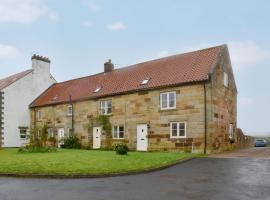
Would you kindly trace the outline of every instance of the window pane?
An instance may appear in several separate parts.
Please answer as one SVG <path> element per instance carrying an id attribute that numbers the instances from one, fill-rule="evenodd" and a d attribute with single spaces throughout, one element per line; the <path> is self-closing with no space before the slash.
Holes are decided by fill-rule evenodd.
<path id="1" fill-rule="evenodd" d="M 177 135 L 177 123 L 172 123 L 171 126 L 172 131 L 171 129 L 172 132 L 172 136 L 176 137 Z"/>
<path id="2" fill-rule="evenodd" d="M 124 127 L 123 126 L 119 126 L 119 138 L 124 138 Z"/>
<path id="3" fill-rule="evenodd" d="M 167 94 L 163 94 L 162 93 L 161 98 L 162 103 L 161 104 L 162 108 L 167 108 Z"/>
<path id="4" fill-rule="evenodd" d="M 179 127 L 180 125 L 180 129 L 185 129 L 185 124 L 184 123 L 180 123 Z"/>
<path id="5" fill-rule="evenodd" d="M 120 132 L 124 132 L 124 127 L 122 126 L 120 126 L 119 129 Z"/>
<path id="6" fill-rule="evenodd" d="M 172 129 L 172 136 L 176 137 L 177 135 L 177 129 Z"/>
<path id="7" fill-rule="evenodd" d="M 105 113 L 105 108 L 101 108 L 101 114 L 105 114 L 106 112 Z"/>
<path id="8" fill-rule="evenodd" d="M 114 133 L 113 137 L 116 138 L 118 137 L 118 127 L 116 126 L 114 126 L 114 128 L 113 135 Z"/>
<path id="9" fill-rule="evenodd" d="M 101 101 L 101 109 L 104 108 L 105 108 L 105 101 Z"/>
<path id="10" fill-rule="evenodd" d="M 169 107 L 175 107 L 175 93 L 169 93 Z"/>
<path id="11" fill-rule="evenodd" d="M 179 134 L 179 136 L 185 136 L 185 130 L 180 129 Z"/>
<path id="12" fill-rule="evenodd" d="M 225 71 L 224 74 L 224 86 L 228 87 L 228 75 Z"/>
<path id="13" fill-rule="evenodd" d="M 111 100 L 108 100 L 107 103 L 107 107 L 110 108 L 111 108 L 112 104 Z"/>
<path id="14" fill-rule="evenodd" d="M 20 129 L 20 138 L 22 139 L 26 139 L 26 129 Z"/>
<path id="15" fill-rule="evenodd" d="M 108 107 L 107 110 L 106 114 L 108 114 L 112 113 L 112 111 L 111 107 Z"/>
<path id="16" fill-rule="evenodd" d="M 172 129 L 177 129 L 177 123 L 172 123 Z"/>

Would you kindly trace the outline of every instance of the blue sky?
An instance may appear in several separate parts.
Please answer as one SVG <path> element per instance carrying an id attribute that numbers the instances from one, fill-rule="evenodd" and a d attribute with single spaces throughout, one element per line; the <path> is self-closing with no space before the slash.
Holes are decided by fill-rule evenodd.
<path id="1" fill-rule="evenodd" d="M 269 120 L 270 106 L 269 78 L 270 70 L 270 28 L 269 24 L 270 16 L 270 1 L 216 1 L 212 0 L 207 1 L 151 0 L 146 1 L 116 0 L 23 0 L 0 0 L 0 78 L 27 69 L 31 66 L 30 56 L 35 53 L 49 57 L 52 61 L 51 70 L 56 79 L 60 81 L 96 73 L 103 71 L 103 63 L 110 57 L 117 67 L 121 67 L 143 61 L 187 51 L 227 43 L 229 48 L 238 88 L 238 126 L 247 132 L 252 133 L 270 132 Z"/>

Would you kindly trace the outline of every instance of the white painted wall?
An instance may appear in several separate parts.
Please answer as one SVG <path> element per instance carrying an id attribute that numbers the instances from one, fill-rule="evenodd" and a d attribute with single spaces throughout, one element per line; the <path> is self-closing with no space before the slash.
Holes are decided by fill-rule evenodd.
<path id="1" fill-rule="evenodd" d="M 30 123 L 30 117 L 29 104 L 35 99 L 43 92 L 55 82 L 54 78 L 50 75 L 50 64 L 42 61 L 33 59 L 32 64 L 33 71 L 24 77 L 20 79 L 6 88 L 2 90 L 4 93 L 4 106 L 4 123 L 3 127 L 4 127 L 3 133 L 4 131 L 3 147 L 18 147 L 24 145 L 25 141 L 20 139 L 19 126 L 29 127 Z"/>

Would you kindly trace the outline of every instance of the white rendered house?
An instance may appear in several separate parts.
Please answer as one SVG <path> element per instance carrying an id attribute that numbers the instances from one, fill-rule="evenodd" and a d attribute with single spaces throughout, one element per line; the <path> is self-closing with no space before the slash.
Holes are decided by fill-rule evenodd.
<path id="1" fill-rule="evenodd" d="M 23 72 L 16 74 L 0 80 L 0 146 L 5 147 L 18 147 L 23 145 L 27 143 L 27 139 L 26 134 L 29 133 L 30 118 L 29 113 L 29 104 L 48 88 L 57 81 L 55 81 L 50 72 L 50 59 L 36 55 L 32 55 L 32 68 Z"/>

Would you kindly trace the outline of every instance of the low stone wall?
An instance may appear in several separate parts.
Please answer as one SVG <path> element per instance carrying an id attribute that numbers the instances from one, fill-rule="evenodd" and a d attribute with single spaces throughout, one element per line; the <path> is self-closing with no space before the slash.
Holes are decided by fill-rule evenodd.
<path id="1" fill-rule="evenodd" d="M 238 148 L 243 148 L 252 147 L 254 146 L 255 138 L 250 136 L 245 135 L 241 129 L 239 128 L 237 128 L 236 133 L 236 138 L 235 147 Z"/>

